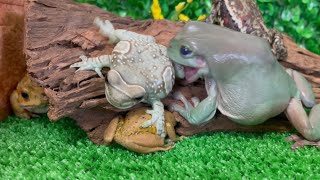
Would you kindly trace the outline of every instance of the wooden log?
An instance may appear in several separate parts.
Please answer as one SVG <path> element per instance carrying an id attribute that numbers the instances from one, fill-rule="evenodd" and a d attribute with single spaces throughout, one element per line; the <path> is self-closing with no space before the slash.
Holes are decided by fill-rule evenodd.
<path id="1" fill-rule="evenodd" d="M 159 44 L 168 45 L 170 39 L 176 35 L 184 24 L 165 20 L 156 21 L 152 20 L 134 20 L 128 17 L 120 17 L 90 5 L 80 4 L 65 0 L 28 0 L 26 6 L 25 52 L 28 57 L 27 65 L 29 74 L 41 85 L 45 87 L 45 91 L 50 100 L 50 108 L 47 116 L 54 121 L 64 117 L 72 117 L 86 131 L 93 142 L 98 143 L 102 143 L 103 132 L 112 118 L 120 113 L 125 113 L 114 108 L 106 101 L 104 93 L 104 79 L 100 78 L 95 72 L 89 71 L 80 71 L 76 73 L 74 68 L 69 68 L 70 65 L 78 61 L 80 55 L 95 56 L 103 54 L 110 54 L 114 46 L 107 44 L 107 39 L 98 33 L 98 29 L 94 27 L 92 23 L 94 18 L 98 16 L 104 19 L 110 20 L 116 28 L 125 29 L 139 33 L 154 36 Z M 249 131 L 284 131 L 291 128 L 287 121 L 280 125 L 273 123 L 256 127 L 248 126 L 241 126 L 230 121 L 224 116 L 220 115 L 217 122 L 203 127 L 192 126 L 178 116 L 176 117 L 181 123 L 177 131 L 181 134 L 188 135 L 210 131 L 232 130 Z M 177 82 L 174 88 L 176 90 L 181 90 L 187 97 L 196 96 L 202 99 L 206 96 L 203 82 L 199 81 L 190 86 L 184 86 Z M 175 101 L 171 94 L 163 101 L 165 105 Z M 320 58 L 315 55 L 315 62 L 319 62 Z M 300 53 L 305 59 L 309 58 L 310 54 L 306 56 Z M 107 73 L 107 67 L 102 73 Z M 283 119 L 280 117 L 275 120 Z M 292 46 L 286 46 L 290 49 Z M 290 64 L 290 60 L 286 63 Z"/>

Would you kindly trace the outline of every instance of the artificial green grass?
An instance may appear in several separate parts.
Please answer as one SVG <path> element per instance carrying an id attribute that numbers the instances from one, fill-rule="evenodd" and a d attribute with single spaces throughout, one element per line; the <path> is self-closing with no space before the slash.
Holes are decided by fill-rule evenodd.
<path id="1" fill-rule="evenodd" d="M 38 118 L 31 120 L 25 120 L 10 116 L 5 122 L 0 123 L 0 179 L 169 179 L 254 179 L 260 179 L 264 178 L 273 179 L 293 178 L 298 179 L 313 179 L 320 178 L 320 151 L 314 147 L 308 147 L 295 151 L 290 150 L 290 143 L 283 140 L 290 134 L 270 133 L 261 134 L 255 133 L 214 133 L 189 137 L 182 141 L 177 143 L 175 148 L 167 152 L 161 152 L 145 155 L 140 155 L 129 151 L 119 146 L 98 146 L 91 143 L 84 132 L 72 120 L 66 119 L 53 123 L 45 117 Z"/>

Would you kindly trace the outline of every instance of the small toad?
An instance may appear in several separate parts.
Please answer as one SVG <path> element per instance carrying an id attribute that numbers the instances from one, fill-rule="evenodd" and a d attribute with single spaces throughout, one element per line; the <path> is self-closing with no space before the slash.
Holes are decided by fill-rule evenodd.
<path id="1" fill-rule="evenodd" d="M 267 40 L 272 48 L 272 52 L 276 59 L 281 60 L 285 60 L 287 56 L 287 50 L 284 45 L 283 38 L 280 32 L 275 29 L 268 29 L 265 24 L 263 17 L 255 1 L 253 0 L 213 0 L 212 6 L 211 13 L 208 18 L 204 20 L 205 22 L 220 25 L 244 33 L 253 35 L 264 38 L 266 40 Z"/>
<path id="2" fill-rule="evenodd" d="M 115 29 L 109 20 L 103 21 L 99 18 L 95 18 L 94 24 L 100 29 L 101 34 L 109 38 L 109 43 L 116 44 L 112 52 L 112 54 L 89 58 L 85 56 L 80 56 L 81 62 L 78 62 L 70 66 L 80 68 L 77 70 L 94 70 L 102 79 L 104 77 L 101 72 L 102 67 L 111 67 L 107 75 L 105 84 L 106 88 L 105 93 L 108 102 L 115 107 L 121 109 L 127 109 L 141 102 L 149 104 L 152 106 L 152 110 L 147 110 L 147 113 L 151 114 L 153 118 L 148 121 L 144 122 L 143 127 L 147 127 L 155 124 L 157 128 L 157 134 L 164 138 L 164 106 L 160 100 L 169 94 L 173 87 L 175 77 L 173 65 L 167 56 L 167 48 L 164 46 L 156 43 L 154 37 L 140 34 L 122 29 Z"/>
<path id="3" fill-rule="evenodd" d="M 142 128 L 141 124 L 151 119 L 151 114 L 146 113 L 147 107 L 143 107 L 138 109 L 133 110 L 127 113 L 126 117 L 119 116 L 113 119 L 105 131 L 104 137 L 104 141 L 109 144 L 113 141 L 123 146 L 132 151 L 140 153 L 148 153 L 160 151 L 166 151 L 171 149 L 174 147 L 172 143 L 166 144 L 164 139 L 157 135 L 157 131 L 155 126 L 150 126 L 146 128 Z M 182 140 L 183 136 L 177 137 L 174 127 L 176 124 L 175 117 L 171 112 L 165 111 L 165 134 L 168 135 L 169 139 L 174 142 Z"/>
<path id="4" fill-rule="evenodd" d="M 39 114 L 47 113 L 48 109 L 48 99 L 44 92 L 44 89 L 30 79 L 29 75 L 26 74 L 18 84 L 16 88 L 13 92 L 10 97 L 10 102 L 13 110 L 16 116 L 23 118 L 30 119 L 31 117 L 35 117 L 39 116 Z"/>

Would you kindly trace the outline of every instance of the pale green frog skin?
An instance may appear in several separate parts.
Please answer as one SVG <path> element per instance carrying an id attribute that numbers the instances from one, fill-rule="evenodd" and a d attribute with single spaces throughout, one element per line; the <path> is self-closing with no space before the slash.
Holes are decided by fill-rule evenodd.
<path id="1" fill-rule="evenodd" d="M 232 120 L 243 125 L 255 125 L 263 122 L 272 117 L 284 112 L 293 125 L 307 140 L 314 141 L 320 140 L 320 105 L 315 105 L 315 98 L 311 86 L 303 76 L 296 71 L 289 69 L 284 69 L 276 60 L 272 54 L 268 43 L 264 40 L 258 37 L 241 33 L 218 26 L 208 24 L 201 22 L 189 22 L 184 27 L 170 42 L 170 46 L 168 49 L 168 56 L 174 61 L 176 70 L 180 78 L 184 78 L 190 83 L 201 77 L 205 78 L 206 89 L 209 96 L 200 102 L 196 101 L 192 104 L 188 102 L 184 96 L 180 93 L 175 93 L 175 98 L 180 100 L 184 103 L 185 107 L 180 106 L 177 104 L 172 104 L 171 109 L 178 112 L 192 124 L 201 124 L 213 119 L 217 109 Z M 313 107 L 308 118 L 302 104 L 308 107 Z"/>

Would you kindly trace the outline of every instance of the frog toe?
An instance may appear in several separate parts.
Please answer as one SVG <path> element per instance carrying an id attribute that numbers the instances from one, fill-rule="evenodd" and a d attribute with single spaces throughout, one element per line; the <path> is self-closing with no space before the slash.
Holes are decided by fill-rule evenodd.
<path id="1" fill-rule="evenodd" d="M 305 146 L 317 146 L 315 147 L 320 148 L 320 141 L 311 141 L 307 140 L 300 136 L 296 135 L 292 135 L 288 137 L 287 136 L 286 140 L 291 142 L 295 142 L 294 143 L 291 147 L 292 150 L 296 150 L 304 147 Z"/>
<path id="2" fill-rule="evenodd" d="M 191 100 L 195 108 L 200 102 L 200 99 L 196 97 L 192 97 Z"/>
<path id="3" fill-rule="evenodd" d="M 151 120 L 145 121 L 141 126 L 142 128 L 146 128 L 154 124 L 154 120 L 152 118 Z"/>

